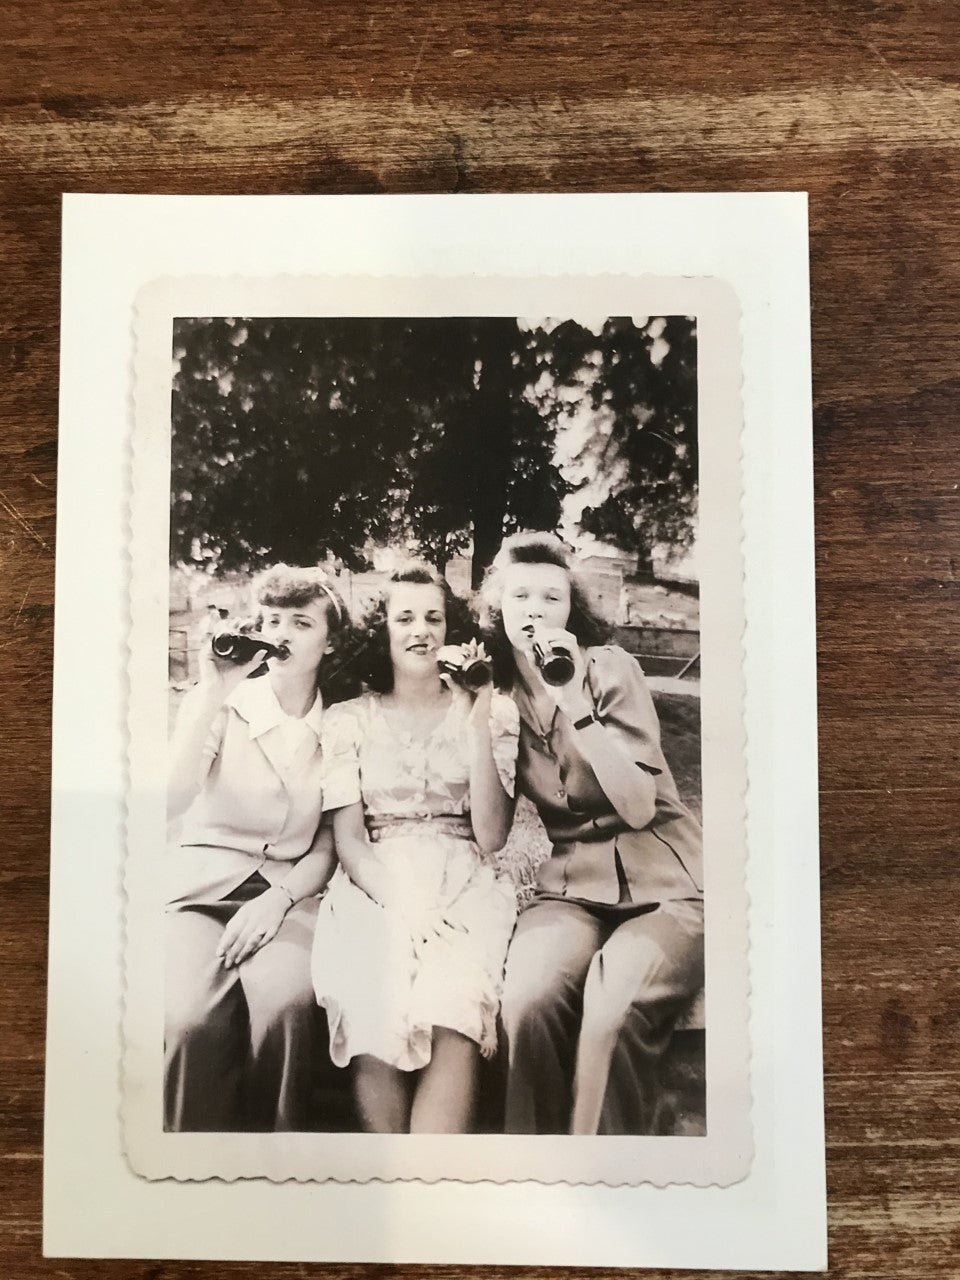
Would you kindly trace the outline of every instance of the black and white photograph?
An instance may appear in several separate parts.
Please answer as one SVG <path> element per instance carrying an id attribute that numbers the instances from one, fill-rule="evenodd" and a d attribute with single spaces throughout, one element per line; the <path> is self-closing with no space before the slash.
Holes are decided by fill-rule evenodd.
<path id="1" fill-rule="evenodd" d="M 731 1177 L 749 1161 L 743 881 L 735 337 L 727 294 L 707 280 L 585 289 L 568 281 L 506 292 L 495 282 L 341 282 L 209 287 L 162 284 L 142 301 L 132 499 L 133 567 L 127 977 L 125 1111 L 131 1160 L 149 1174 L 348 1178 L 438 1176 L 665 1182 Z"/>
<path id="2" fill-rule="evenodd" d="M 173 329 L 170 543 L 170 841 L 165 926 L 165 1131 L 350 1131 L 397 1134 L 703 1135 L 706 1131 L 699 671 L 697 324 L 691 315 L 597 318 L 176 318 Z"/>

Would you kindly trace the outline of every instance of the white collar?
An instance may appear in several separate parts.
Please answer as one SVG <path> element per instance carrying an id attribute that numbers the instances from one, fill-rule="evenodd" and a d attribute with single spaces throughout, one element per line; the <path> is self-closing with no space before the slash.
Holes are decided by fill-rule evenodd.
<path id="1" fill-rule="evenodd" d="M 251 739 L 255 739 L 290 719 L 280 705 L 269 677 L 265 676 L 244 680 L 227 700 L 227 705 L 233 707 L 248 724 Z M 323 702 L 318 689 L 314 703 L 302 720 L 320 738 Z"/>

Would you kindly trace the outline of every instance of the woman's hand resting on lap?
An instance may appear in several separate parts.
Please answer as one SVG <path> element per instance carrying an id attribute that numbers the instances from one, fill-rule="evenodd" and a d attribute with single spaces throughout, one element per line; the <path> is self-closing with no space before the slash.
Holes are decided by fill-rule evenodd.
<path id="1" fill-rule="evenodd" d="M 277 886 L 273 886 L 254 899 L 244 904 L 225 926 L 216 953 L 224 967 L 238 966 L 275 937 L 284 918 L 291 905 L 289 896 Z"/>

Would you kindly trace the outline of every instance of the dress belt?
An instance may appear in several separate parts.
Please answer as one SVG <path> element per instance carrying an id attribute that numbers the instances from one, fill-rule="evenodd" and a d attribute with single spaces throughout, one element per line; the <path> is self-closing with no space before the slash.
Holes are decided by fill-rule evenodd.
<path id="1" fill-rule="evenodd" d="M 368 835 L 372 842 L 399 835 L 444 835 L 467 840 L 474 840 L 474 834 L 470 817 L 465 815 L 438 815 L 430 816 L 410 815 L 412 816 L 379 818 L 370 816 L 365 819 Z"/>

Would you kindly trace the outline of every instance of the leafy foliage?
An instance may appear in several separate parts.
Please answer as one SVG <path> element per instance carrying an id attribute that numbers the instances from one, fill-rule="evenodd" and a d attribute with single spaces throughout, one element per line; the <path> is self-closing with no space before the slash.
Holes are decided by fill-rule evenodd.
<path id="1" fill-rule="evenodd" d="M 698 485 L 697 356 L 695 323 L 687 317 L 657 317 L 639 325 L 630 319 L 611 319 L 605 322 L 596 347 L 600 362 L 590 388 L 593 408 L 602 414 L 607 430 L 595 433 L 586 447 L 593 452 L 597 471 L 606 475 L 610 484 L 605 498 L 582 511 L 581 527 L 601 539 L 637 552 L 643 561 L 656 543 L 685 547 L 692 541 Z"/>
<path id="2" fill-rule="evenodd" d="M 696 476 L 695 339 L 691 322 L 675 317 L 639 326 L 628 320 L 608 320 L 599 335 L 576 323 L 530 325 L 511 319 L 220 318 L 178 318 L 174 327 L 171 559 L 221 569 L 252 569 L 274 560 L 305 564 L 332 558 L 353 569 L 366 568 L 369 547 L 388 544 L 403 546 L 440 565 L 472 545 L 475 583 L 505 534 L 519 528 L 555 529 L 573 485 L 557 460 L 557 433 L 567 424 L 572 404 L 591 405 L 591 426 L 583 431 L 582 456 L 608 478 L 603 494 L 584 514 L 582 527 L 629 550 L 641 550 L 650 538 L 681 541 L 688 535 Z"/>

